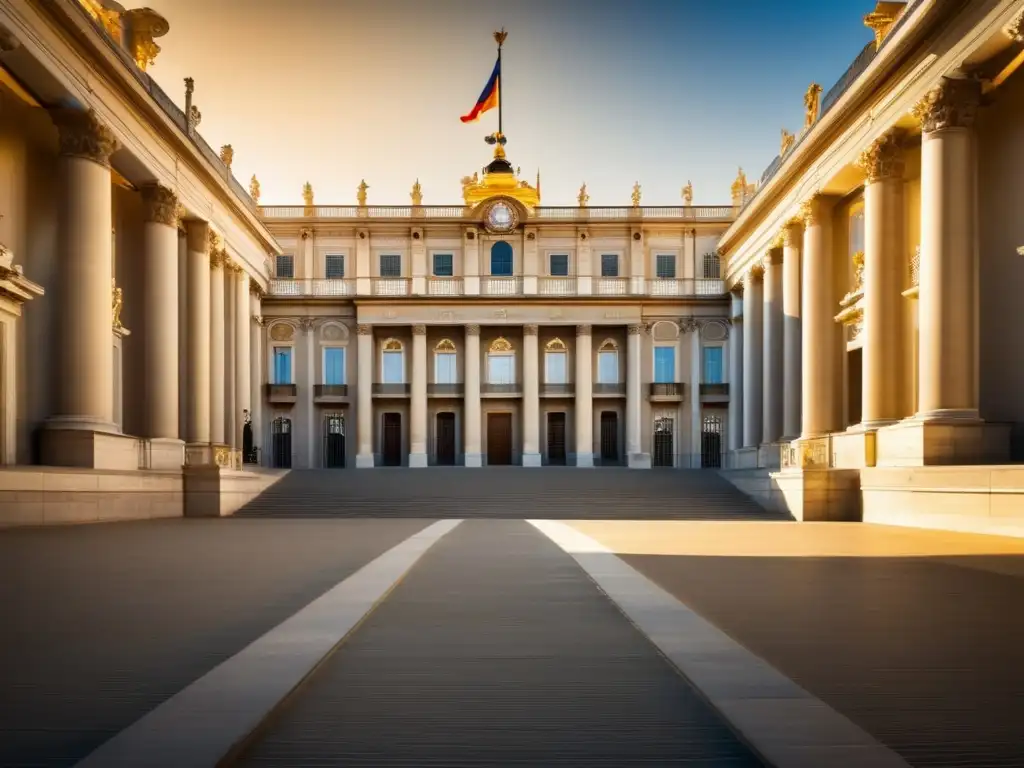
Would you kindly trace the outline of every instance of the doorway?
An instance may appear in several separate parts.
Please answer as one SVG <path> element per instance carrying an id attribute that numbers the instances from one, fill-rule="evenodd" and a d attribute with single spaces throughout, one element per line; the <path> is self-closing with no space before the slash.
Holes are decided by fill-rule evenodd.
<path id="1" fill-rule="evenodd" d="M 291 420 L 284 417 L 277 417 L 272 423 L 272 444 L 273 468 L 291 468 L 292 443 L 291 438 Z"/>
<path id="2" fill-rule="evenodd" d="M 439 412 L 436 417 L 436 464 L 446 466 L 454 465 L 456 457 L 456 433 L 455 414 L 451 412 Z"/>
<path id="3" fill-rule="evenodd" d="M 487 465 L 512 465 L 512 414 L 507 412 L 501 413 L 489 413 L 487 425 Z"/>
<path id="4" fill-rule="evenodd" d="M 656 419 L 654 426 L 654 434 L 653 467 L 674 467 L 674 419 L 668 416 Z"/>
<path id="5" fill-rule="evenodd" d="M 394 412 L 382 413 L 382 466 L 402 466 L 402 418 L 400 413 Z"/>
<path id="6" fill-rule="evenodd" d="M 602 411 L 600 418 L 601 464 L 612 464 L 620 461 L 618 447 L 618 423 L 617 412 Z"/>
<path id="7" fill-rule="evenodd" d="M 566 416 L 565 412 L 548 412 L 547 417 L 547 442 L 548 464 L 553 465 L 564 466 L 566 462 L 566 447 L 565 442 Z"/>
<path id="8" fill-rule="evenodd" d="M 345 464 L 346 445 L 345 440 L 345 420 L 343 415 L 339 413 L 331 413 L 324 416 L 324 428 L 323 467 L 328 468 L 343 468 Z"/>
<path id="9" fill-rule="evenodd" d="M 712 414 L 705 414 L 702 420 L 701 453 L 701 468 L 722 468 L 722 432 L 723 420 L 721 416 Z"/>

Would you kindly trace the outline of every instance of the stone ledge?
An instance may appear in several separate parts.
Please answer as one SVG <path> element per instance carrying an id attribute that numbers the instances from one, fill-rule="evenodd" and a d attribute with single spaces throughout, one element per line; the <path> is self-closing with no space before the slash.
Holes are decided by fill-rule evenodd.
<path id="1" fill-rule="evenodd" d="M 799 521 L 830 521 L 855 522 L 861 520 L 860 469 L 811 469 L 791 470 L 771 473 L 771 500 L 772 508 L 787 512 Z"/>
<path id="2" fill-rule="evenodd" d="M 220 517 L 232 515 L 286 475 L 288 471 L 274 472 L 253 472 L 224 469 L 217 467 L 198 466 L 185 468 L 183 472 L 184 484 L 184 506 L 183 513 L 185 517 Z"/>

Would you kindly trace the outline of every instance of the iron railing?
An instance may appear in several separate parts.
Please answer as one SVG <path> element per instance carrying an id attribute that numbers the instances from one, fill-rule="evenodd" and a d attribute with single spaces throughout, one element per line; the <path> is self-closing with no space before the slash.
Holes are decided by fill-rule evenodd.
<path id="1" fill-rule="evenodd" d="M 653 397 L 670 397 L 683 396 L 685 391 L 685 383 L 679 382 L 657 382 L 649 384 L 649 395 Z"/>
<path id="2" fill-rule="evenodd" d="M 297 398 L 297 384 L 266 384 L 265 389 L 268 399 L 274 400 L 280 398 Z"/>
<path id="3" fill-rule="evenodd" d="M 263 219 L 292 219 L 307 218 L 330 219 L 408 219 L 413 218 L 463 220 L 470 219 L 474 214 L 474 207 L 461 205 L 420 206 L 291 205 L 269 205 L 259 207 Z M 717 206 L 656 206 L 628 207 L 538 207 L 533 210 L 533 218 L 554 221 L 573 221 L 631 219 L 675 220 L 689 222 L 729 222 L 734 218 L 735 210 L 731 205 Z"/>
<path id="4" fill-rule="evenodd" d="M 700 383 L 700 396 L 721 396 L 730 394 L 729 383 Z"/>

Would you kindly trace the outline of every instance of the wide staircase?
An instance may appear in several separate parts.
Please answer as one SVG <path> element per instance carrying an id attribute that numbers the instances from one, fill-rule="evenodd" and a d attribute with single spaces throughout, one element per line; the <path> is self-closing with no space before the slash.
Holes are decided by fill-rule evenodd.
<path id="1" fill-rule="evenodd" d="M 379 468 L 371 470 L 294 470 L 235 514 L 242 517 L 320 518 L 324 517 L 375 518 L 618 519 L 756 520 L 789 518 L 768 512 L 713 470 L 630 470 L 623 468 L 594 469 L 497 467 L 473 469 L 455 467 L 410 470 L 406 468 Z"/>

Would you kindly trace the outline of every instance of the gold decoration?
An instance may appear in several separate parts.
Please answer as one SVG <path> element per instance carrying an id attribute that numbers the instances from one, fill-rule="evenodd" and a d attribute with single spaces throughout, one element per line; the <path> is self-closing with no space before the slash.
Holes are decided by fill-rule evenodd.
<path id="1" fill-rule="evenodd" d="M 784 157 L 795 142 L 795 135 L 784 128 L 781 131 L 781 136 L 780 157 Z"/>
<path id="2" fill-rule="evenodd" d="M 288 341 L 294 338 L 295 328 L 288 323 L 281 322 L 273 325 L 270 329 L 270 333 L 269 334 L 272 340 L 281 342 Z"/>
<path id="3" fill-rule="evenodd" d="M 888 178 L 899 178 L 903 176 L 905 166 L 903 157 L 902 138 L 902 131 L 895 129 L 887 132 L 873 142 L 859 154 L 857 164 L 864 172 L 869 183 Z"/>
<path id="4" fill-rule="evenodd" d="M 422 205 L 422 189 L 419 181 L 417 177 L 410 194 L 413 206 L 418 206 Z"/>
<path id="5" fill-rule="evenodd" d="M 686 185 L 682 188 L 681 193 L 685 206 L 692 206 L 693 198 L 693 190 L 692 183 L 688 180 Z"/>
<path id="6" fill-rule="evenodd" d="M 874 32 L 876 50 L 880 47 L 883 41 L 905 8 L 905 2 L 890 2 L 886 0 L 879 0 L 874 10 L 863 17 L 863 24 Z"/>
<path id="7" fill-rule="evenodd" d="M 800 230 L 800 219 L 793 219 L 784 226 L 782 230 L 782 242 L 784 247 L 799 247 L 801 244 L 802 234 Z"/>
<path id="8" fill-rule="evenodd" d="M 79 4 L 87 11 L 92 18 L 96 20 L 113 39 L 120 44 L 122 40 L 122 33 L 121 12 L 112 8 L 106 8 L 97 0 L 79 0 Z"/>
<path id="9" fill-rule="evenodd" d="M 369 187 L 363 178 L 357 189 L 357 200 L 359 207 L 367 207 L 367 191 Z"/>
<path id="10" fill-rule="evenodd" d="M 314 192 L 311 183 L 307 181 L 303 187 L 302 196 L 306 207 L 313 207 L 314 203 Z"/>
<path id="11" fill-rule="evenodd" d="M 748 187 L 747 179 L 741 166 L 739 167 L 737 176 L 731 187 L 732 203 L 734 207 L 742 205 L 745 200 Z"/>
<path id="12" fill-rule="evenodd" d="M 579 193 L 577 198 L 578 204 L 580 208 L 585 208 L 589 201 L 590 197 L 587 193 L 586 184 L 585 181 L 580 188 Z"/>
<path id="13" fill-rule="evenodd" d="M 502 46 L 508 35 L 506 31 L 503 28 L 499 31 L 494 32 L 494 38 L 500 48 Z"/>
<path id="14" fill-rule="evenodd" d="M 820 110 L 820 98 L 822 90 L 822 86 L 816 83 L 812 83 L 807 90 L 804 97 L 805 115 L 804 129 L 810 128 L 818 119 Z"/>
<path id="15" fill-rule="evenodd" d="M 453 341 L 447 338 L 439 341 L 435 347 L 435 351 L 444 353 L 451 352 L 456 352 L 456 347 Z"/>
<path id="16" fill-rule="evenodd" d="M 851 258 L 853 269 L 854 291 L 863 287 L 863 282 L 865 263 L 865 255 L 863 251 L 858 251 L 853 254 Z"/>
<path id="17" fill-rule="evenodd" d="M 1024 42 L 1024 9 L 1016 15 L 1006 29 L 1007 35 L 1015 42 L 1019 43 Z"/>
<path id="18" fill-rule="evenodd" d="M 249 190 L 249 194 L 254 203 L 258 204 L 261 193 L 261 187 L 255 173 L 250 180 Z"/>
<path id="19" fill-rule="evenodd" d="M 109 167 L 110 157 L 121 146 L 111 130 L 99 120 L 94 110 L 83 111 L 72 108 L 58 108 L 51 111 L 51 118 L 59 130 L 60 153 L 64 155 L 85 158 Z"/>
<path id="20" fill-rule="evenodd" d="M 382 348 L 383 351 L 403 351 L 403 345 L 399 340 L 391 338 L 384 341 Z"/>
<path id="21" fill-rule="evenodd" d="M 177 197 L 173 191 L 158 184 L 154 184 L 141 188 L 141 194 L 144 204 L 145 218 L 146 222 L 153 222 L 173 227 L 177 225 L 178 217 L 178 202 Z"/>
<path id="22" fill-rule="evenodd" d="M 638 182 L 635 182 L 632 192 L 631 196 L 632 206 L 634 208 L 639 208 L 641 200 L 641 188 Z"/>
<path id="23" fill-rule="evenodd" d="M 129 22 L 130 37 L 128 43 L 129 50 L 138 67 L 144 71 L 154 63 L 161 49 L 153 39 L 167 34 L 169 30 L 169 24 L 165 18 L 150 8 L 140 8 L 127 11 L 125 15 Z"/>
<path id="24" fill-rule="evenodd" d="M 943 77 L 940 83 L 928 92 L 911 110 L 912 115 L 921 122 L 923 132 L 928 133 L 950 128 L 966 128 L 973 124 L 981 98 L 982 88 L 980 81 L 968 79 Z"/>
<path id="25" fill-rule="evenodd" d="M 221 147 L 219 155 L 220 159 L 225 165 L 230 170 L 233 161 L 234 151 L 230 144 L 226 144 Z"/>
<path id="26" fill-rule="evenodd" d="M 121 288 L 116 285 L 116 279 L 111 277 L 112 295 L 112 328 L 115 332 L 123 330 L 124 327 L 121 322 L 121 314 L 123 307 L 123 292 Z"/>
<path id="27" fill-rule="evenodd" d="M 800 205 L 799 216 L 803 221 L 805 226 L 808 226 L 820 223 L 820 208 L 818 196 L 814 195 Z"/>
<path id="28" fill-rule="evenodd" d="M 565 352 L 568 349 L 566 344 L 560 339 L 556 337 L 545 344 L 545 351 Z"/>
<path id="29" fill-rule="evenodd" d="M 208 230 L 208 252 L 211 257 L 220 250 L 221 242 L 220 237 L 212 228 Z"/>
<path id="30" fill-rule="evenodd" d="M 491 344 L 489 348 L 489 352 L 502 353 L 513 352 L 513 346 L 505 337 L 497 337 Z"/>

